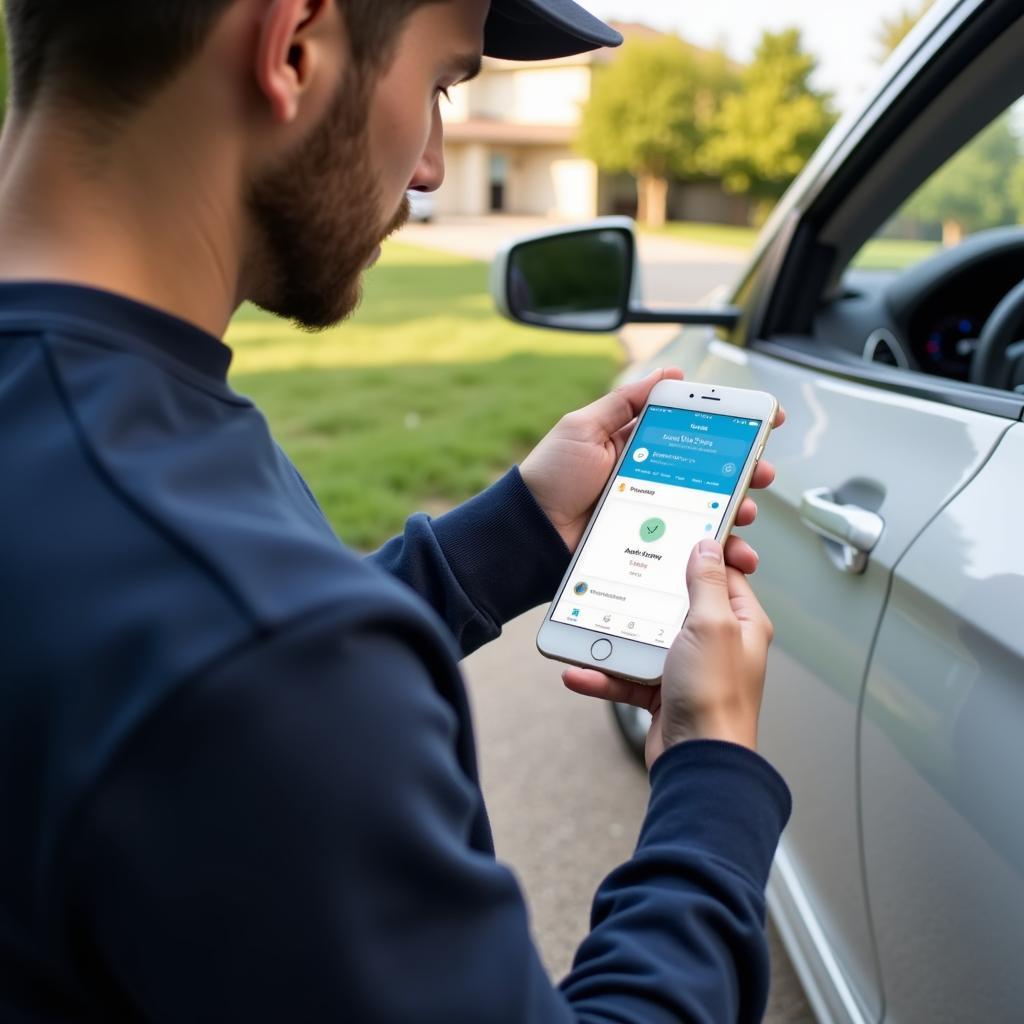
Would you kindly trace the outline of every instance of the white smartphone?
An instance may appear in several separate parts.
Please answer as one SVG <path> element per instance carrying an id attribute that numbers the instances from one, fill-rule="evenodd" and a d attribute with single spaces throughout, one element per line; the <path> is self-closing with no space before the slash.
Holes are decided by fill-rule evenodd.
<path id="1" fill-rule="evenodd" d="M 544 656 L 643 683 L 657 684 L 662 675 L 665 658 L 690 609 L 685 573 L 692 550 L 703 538 L 712 537 L 724 543 L 733 525 L 778 413 L 778 402 L 768 393 L 678 381 L 664 381 L 656 385 L 620 458 L 538 635 L 538 648 Z"/>

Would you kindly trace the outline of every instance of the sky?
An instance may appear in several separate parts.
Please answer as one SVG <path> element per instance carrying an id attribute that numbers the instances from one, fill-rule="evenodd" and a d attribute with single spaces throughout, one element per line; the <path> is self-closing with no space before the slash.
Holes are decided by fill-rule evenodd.
<path id="1" fill-rule="evenodd" d="M 835 93 L 837 107 L 844 113 L 871 84 L 878 72 L 876 34 L 884 18 L 912 5 L 912 0 L 771 0 L 767 3 L 762 0 L 578 0 L 598 17 L 627 21 L 640 21 L 664 30 L 673 30 L 690 42 L 710 48 L 723 43 L 727 54 L 742 62 L 750 59 L 762 30 L 798 27 L 803 31 L 805 47 L 819 59 L 820 69 L 814 83 Z"/>

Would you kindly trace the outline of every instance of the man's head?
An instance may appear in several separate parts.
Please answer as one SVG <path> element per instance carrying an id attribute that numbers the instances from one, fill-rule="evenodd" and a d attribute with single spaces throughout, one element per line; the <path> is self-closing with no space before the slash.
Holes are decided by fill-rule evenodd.
<path id="1" fill-rule="evenodd" d="M 439 96 L 477 71 L 486 36 L 492 51 L 511 56 L 541 42 L 561 53 L 600 45 L 597 36 L 573 36 L 573 18 L 587 18 L 568 0 L 493 0 L 448 0 L 119 0 L 68 5 L 62 0 L 5 0 L 11 58 L 12 122 L 21 127 L 38 116 L 65 121 L 92 151 L 83 168 L 164 147 L 189 171 L 185 184 L 228 231 L 238 278 L 238 300 L 247 298 L 310 327 L 323 327 L 346 316 L 358 302 L 360 278 L 384 237 L 406 218 L 406 190 L 436 190 L 444 176 Z"/>

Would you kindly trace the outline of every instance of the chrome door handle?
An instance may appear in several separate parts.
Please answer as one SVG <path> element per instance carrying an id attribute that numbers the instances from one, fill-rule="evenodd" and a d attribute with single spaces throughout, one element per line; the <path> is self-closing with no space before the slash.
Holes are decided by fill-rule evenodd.
<path id="1" fill-rule="evenodd" d="M 884 520 L 877 514 L 861 507 L 836 503 L 832 492 L 827 488 L 814 488 L 803 493 L 800 514 L 802 521 L 814 532 L 826 540 L 829 553 L 838 568 L 852 574 L 861 574 L 866 570 L 869 555 L 878 543 L 884 529 Z"/>

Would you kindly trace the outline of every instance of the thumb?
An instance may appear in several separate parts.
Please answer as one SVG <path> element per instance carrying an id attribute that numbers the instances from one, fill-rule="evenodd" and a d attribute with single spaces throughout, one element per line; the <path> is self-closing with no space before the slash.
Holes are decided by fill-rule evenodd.
<path id="1" fill-rule="evenodd" d="M 605 435 L 611 436 L 635 419 L 643 409 L 653 388 L 663 380 L 681 380 L 683 376 L 682 371 L 677 369 L 657 369 L 643 379 L 622 386 L 592 403 L 586 410 Z"/>
<path id="2" fill-rule="evenodd" d="M 687 583 L 690 597 L 691 613 L 700 620 L 734 618 L 729 596 L 728 579 L 722 546 L 716 540 L 704 539 L 696 546 L 691 555 L 687 568 Z"/>

